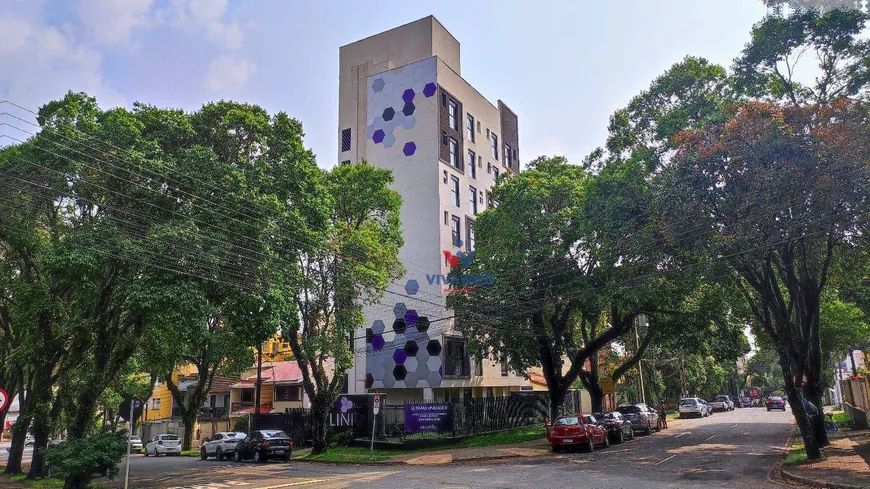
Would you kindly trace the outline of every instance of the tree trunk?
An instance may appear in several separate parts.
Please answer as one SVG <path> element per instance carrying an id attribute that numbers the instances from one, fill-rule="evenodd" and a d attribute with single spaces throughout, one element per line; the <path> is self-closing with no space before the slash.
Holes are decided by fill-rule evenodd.
<path id="1" fill-rule="evenodd" d="M 4 474 L 15 475 L 22 473 L 22 459 L 25 441 L 31 420 L 30 414 L 21 414 L 12 427 L 12 440 L 8 458 Z"/>
<path id="2" fill-rule="evenodd" d="M 182 413 L 182 421 L 184 425 L 184 431 L 182 441 L 182 450 L 192 450 L 192 438 L 199 412 L 195 405 L 192 406 L 186 406 Z"/>
<path id="3" fill-rule="evenodd" d="M 30 480 L 39 479 L 45 477 L 45 465 L 44 452 L 49 440 L 51 430 L 50 421 L 40 414 L 37 414 L 34 418 L 33 428 L 34 442 L 32 458 L 30 468 L 26 479 Z"/>
<path id="4" fill-rule="evenodd" d="M 792 412 L 799 429 L 804 442 L 805 450 L 808 460 L 813 461 L 820 460 L 821 456 L 820 447 L 814 431 L 801 401 L 800 392 L 793 382 L 794 375 L 791 365 L 801 365 L 803 362 L 793 362 L 788 358 L 788 354 L 780 345 L 779 357 L 780 365 L 782 369 L 785 389 Z"/>
<path id="5" fill-rule="evenodd" d="M 561 387 L 549 388 L 550 406 L 550 425 L 561 415 L 565 396 L 565 391 Z"/>
<path id="6" fill-rule="evenodd" d="M 5 425 L 5 421 L 7 414 L 7 410 L 2 410 L 4 411 L 0 411 L 0 442 L 4 441 L 3 440 L 3 433 Z M 15 396 L 10 395 L 10 399 Z"/>
<path id="7" fill-rule="evenodd" d="M 253 414 L 253 419 L 255 420 L 259 417 L 260 411 L 261 399 L 262 377 L 262 341 L 257 348 L 257 368 L 255 390 L 255 404 Z"/>
<path id="8" fill-rule="evenodd" d="M 327 451 L 327 429 L 330 407 L 325 401 L 327 401 L 321 393 L 311 399 L 311 412 L 313 427 L 313 441 L 312 454 L 316 455 Z"/>
<path id="9" fill-rule="evenodd" d="M 35 369 L 34 374 L 33 391 L 30 403 L 32 407 L 33 424 L 32 428 L 34 437 L 33 454 L 27 479 L 31 480 L 44 477 L 44 450 L 47 445 L 52 429 L 51 404 L 53 400 L 52 383 L 51 378 L 54 366 L 42 364 L 39 368 Z"/>
<path id="10" fill-rule="evenodd" d="M 830 443 L 828 439 L 823 412 L 823 406 L 821 389 L 815 389 L 810 385 L 808 385 L 806 391 L 806 397 L 817 409 L 819 414 L 812 418 L 812 427 L 815 437 L 820 448 L 827 447 Z"/>

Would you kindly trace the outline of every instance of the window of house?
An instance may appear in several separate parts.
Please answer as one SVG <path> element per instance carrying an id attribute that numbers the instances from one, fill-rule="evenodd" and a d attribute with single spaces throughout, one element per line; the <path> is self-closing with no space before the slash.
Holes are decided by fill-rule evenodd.
<path id="1" fill-rule="evenodd" d="M 449 127 L 453 129 L 458 131 L 458 121 L 457 114 L 458 110 L 457 103 L 452 100 L 448 100 L 448 123 Z"/>
<path id="2" fill-rule="evenodd" d="M 470 252 L 475 250 L 475 243 L 474 222 L 471 218 L 466 218 L 466 226 L 467 228 L 466 233 L 467 237 L 466 242 L 466 251 Z"/>
<path id="3" fill-rule="evenodd" d="M 466 123 L 466 138 L 472 142 L 476 141 L 475 140 L 475 119 L 471 114 L 467 114 Z"/>
<path id="4" fill-rule="evenodd" d="M 482 359 L 476 359 L 474 367 L 474 376 L 478 376 L 479 377 L 483 376 L 483 363 Z"/>
<path id="5" fill-rule="evenodd" d="M 341 151 L 343 152 L 350 151 L 351 147 L 351 128 L 346 128 L 342 130 L 341 137 Z"/>
<path id="6" fill-rule="evenodd" d="M 492 168 L 493 181 L 497 181 L 500 174 L 500 172 L 498 168 L 494 166 Z"/>
<path id="7" fill-rule="evenodd" d="M 242 389 L 241 392 L 241 402 L 246 403 L 253 403 L 254 399 L 255 389 Z"/>
<path id="8" fill-rule="evenodd" d="M 275 386 L 274 391 L 275 401 L 301 401 L 301 389 L 297 386 Z"/>
<path id="9" fill-rule="evenodd" d="M 506 142 L 504 145 L 504 163 L 509 169 L 512 165 L 513 157 L 513 153 L 511 148 Z"/>
<path id="10" fill-rule="evenodd" d="M 461 242 L 461 232 L 460 228 L 461 224 L 460 218 L 456 216 L 451 216 L 451 234 L 452 242 L 453 246 L 459 247 Z"/>
<path id="11" fill-rule="evenodd" d="M 470 377 L 470 359 L 467 354 L 465 344 L 465 340 L 460 338 L 447 338 L 446 342 L 445 359 L 445 375 L 457 377 Z"/>
<path id="12" fill-rule="evenodd" d="M 476 178 L 476 156 L 474 151 L 469 149 L 467 155 L 466 161 L 469 169 L 471 178 Z"/>
<path id="13" fill-rule="evenodd" d="M 495 133 L 491 133 L 490 137 L 492 153 L 492 157 L 496 160 L 498 160 L 498 137 Z"/>
<path id="14" fill-rule="evenodd" d="M 443 214 L 444 216 L 444 225 L 447 225 L 448 223 L 448 212 L 446 211 L 445 210 Z"/>
<path id="15" fill-rule="evenodd" d="M 350 165 L 351 161 L 349 160 L 343 160 L 341 163 L 342 166 Z"/>
<path id="16" fill-rule="evenodd" d="M 473 215 L 477 215 L 477 190 L 474 186 L 469 186 L 469 212 Z"/>
<path id="17" fill-rule="evenodd" d="M 451 200 L 456 207 L 460 207 L 459 186 L 459 181 L 458 177 L 451 175 L 450 188 Z"/>
<path id="18" fill-rule="evenodd" d="M 449 161 L 450 165 L 456 168 L 459 168 L 457 151 L 458 149 L 458 142 L 452 138 L 448 138 L 449 156 Z"/>
<path id="19" fill-rule="evenodd" d="M 159 410 L 160 408 L 160 399 L 158 398 L 152 398 L 151 401 L 151 409 L 154 410 Z"/>
<path id="20" fill-rule="evenodd" d="M 216 407 L 216 402 L 217 398 L 216 395 L 210 395 L 209 404 L 210 407 L 212 408 Z"/>
<path id="21" fill-rule="evenodd" d="M 506 377 L 509 375 L 508 364 L 506 360 L 502 360 L 501 363 L 501 376 Z"/>

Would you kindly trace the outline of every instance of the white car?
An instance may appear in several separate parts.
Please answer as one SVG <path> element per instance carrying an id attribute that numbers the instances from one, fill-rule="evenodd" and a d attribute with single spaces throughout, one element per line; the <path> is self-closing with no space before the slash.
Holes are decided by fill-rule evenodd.
<path id="1" fill-rule="evenodd" d="M 247 434 L 235 432 L 218 432 L 201 445 L 201 459 L 205 460 L 213 455 L 218 460 L 222 460 L 225 458 L 232 458 L 238 443 L 246 437 Z"/>
<path id="2" fill-rule="evenodd" d="M 734 404 L 727 395 L 719 395 L 710 403 L 713 409 L 713 410 L 730 411 L 734 409 Z"/>
<path id="3" fill-rule="evenodd" d="M 709 415 L 707 404 L 703 402 L 703 400 L 699 398 L 685 398 L 680 400 L 679 409 L 679 414 L 680 418 L 697 417 L 705 417 Z"/>
<path id="4" fill-rule="evenodd" d="M 143 448 L 143 444 L 141 438 L 137 436 L 131 436 L 130 439 L 131 453 L 137 453 L 141 452 Z"/>
<path id="5" fill-rule="evenodd" d="M 153 455 L 156 456 L 163 454 L 168 456 L 173 455 L 181 455 L 181 449 L 179 435 L 171 434 L 159 434 L 154 436 L 152 440 L 147 443 L 145 447 L 145 456 Z"/>

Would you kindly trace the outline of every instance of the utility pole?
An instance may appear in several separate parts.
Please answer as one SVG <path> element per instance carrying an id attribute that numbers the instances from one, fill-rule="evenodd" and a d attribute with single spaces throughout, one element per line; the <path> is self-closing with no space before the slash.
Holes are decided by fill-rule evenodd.
<path id="1" fill-rule="evenodd" d="M 681 394 L 681 398 L 689 397 L 688 396 L 686 385 L 685 369 L 683 356 L 681 351 L 680 358 L 680 372 Z"/>
<path id="2" fill-rule="evenodd" d="M 639 381 L 641 400 L 642 403 L 646 404 L 645 394 L 643 381 L 642 366 L 642 361 L 638 361 L 638 369 Z M 635 331 L 636 355 L 639 350 L 639 338 L 638 331 L 639 321 L 639 317 L 635 319 Z"/>

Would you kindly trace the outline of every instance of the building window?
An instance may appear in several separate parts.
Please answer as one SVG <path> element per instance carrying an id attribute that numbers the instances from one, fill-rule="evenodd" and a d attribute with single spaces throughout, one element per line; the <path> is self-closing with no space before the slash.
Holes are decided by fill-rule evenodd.
<path id="1" fill-rule="evenodd" d="M 152 398 L 151 401 L 151 405 L 150 409 L 155 410 L 159 410 L 160 408 L 160 398 Z"/>
<path id="2" fill-rule="evenodd" d="M 296 386 L 275 386 L 275 401 L 301 401 L 301 395 L 300 388 Z"/>
<path id="3" fill-rule="evenodd" d="M 347 128 L 342 130 L 341 137 L 341 151 L 343 152 L 350 151 L 351 147 L 351 129 Z"/>
<path id="4" fill-rule="evenodd" d="M 486 208 L 489 209 L 493 208 L 493 202 L 492 195 L 490 191 L 486 191 L 486 200 L 487 204 Z"/>
<path id="5" fill-rule="evenodd" d="M 474 150 L 468 150 L 467 156 L 467 160 L 466 162 L 470 171 L 471 178 L 476 178 L 476 156 Z"/>
<path id="6" fill-rule="evenodd" d="M 452 100 L 448 100 L 448 123 L 449 127 L 457 131 L 458 131 L 458 119 L 457 114 L 458 108 L 456 102 Z"/>
<path id="7" fill-rule="evenodd" d="M 466 138 L 472 142 L 476 141 L 475 140 L 475 119 L 471 114 L 467 114 L 466 127 Z"/>
<path id="8" fill-rule="evenodd" d="M 255 389 L 241 389 L 241 402 L 244 403 L 253 403 L 254 399 Z"/>
<path id="9" fill-rule="evenodd" d="M 492 157 L 496 160 L 498 160 L 498 137 L 495 133 L 491 133 L 490 137 L 492 153 Z"/>
<path id="10" fill-rule="evenodd" d="M 506 360 L 502 360 L 501 363 L 501 375 L 502 377 L 506 377 L 509 375 L 508 364 Z"/>
<path id="11" fill-rule="evenodd" d="M 350 165 L 351 161 L 349 160 L 345 160 L 341 162 L 342 167 L 343 166 L 348 165 Z"/>
<path id="12" fill-rule="evenodd" d="M 497 181 L 499 177 L 500 173 L 499 169 L 497 167 L 493 166 L 491 169 L 491 171 L 493 178 L 494 181 Z"/>
<path id="13" fill-rule="evenodd" d="M 483 363 L 482 359 L 476 359 L 474 367 L 474 376 L 482 377 L 483 375 Z"/>
<path id="14" fill-rule="evenodd" d="M 459 217 L 455 216 L 451 216 L 451 237 L 453 246 L 460 247 L 461 245 L 461 234 L 460 230 L 461 222 Z"/>
<path id="15" fill-rule="evenodd" d="M 477 215 L 477 190 L 474 186 L 469 186 L 469 212 L 473 215 Z"/>
<path id="16" fill-rule="evenodd" d="M 451 195 L 451 199 L 455 207 L 460 207 L 459 186 L 459 181 L 458 177 L 451 175 L 450 190 Z"/>
<path id="17" fill-rule="evenodd" d="M 444 211 L 444 225 L 447 225 L 448 223 L 448 211 Z"/>
<path id="18" fill-rule="evenodd" d="M 466 217 L 466 224 L 467 228 L 466 233 L 467 237 L 466 242 L 466 251 L 470 252 L 475 250 L 475 241 L 474 224 L 474 220 Z"/>
<path id="19" fill-rule="evenodd" d="M 464 340 L 459 338 L 446 338 L 445 365 L 445 376 L 464 377 L 470 377 L 470 360 L 467 354 Z"/>
<path id="20" fill-rule="evenodd" d="M 508 144 L 504 144 L 504 163 L 506 167 L 510 168 L 512 167 L 513 153 L 511 148 Z"/>
<path id="21" fill-rule="evenodd" d="M 458 142 L 452 138 L 448 138 L 449 156 L 449 161 L 450 165 L 456 168 L 459 168 L 458 156 L 457 154 Z"/>

